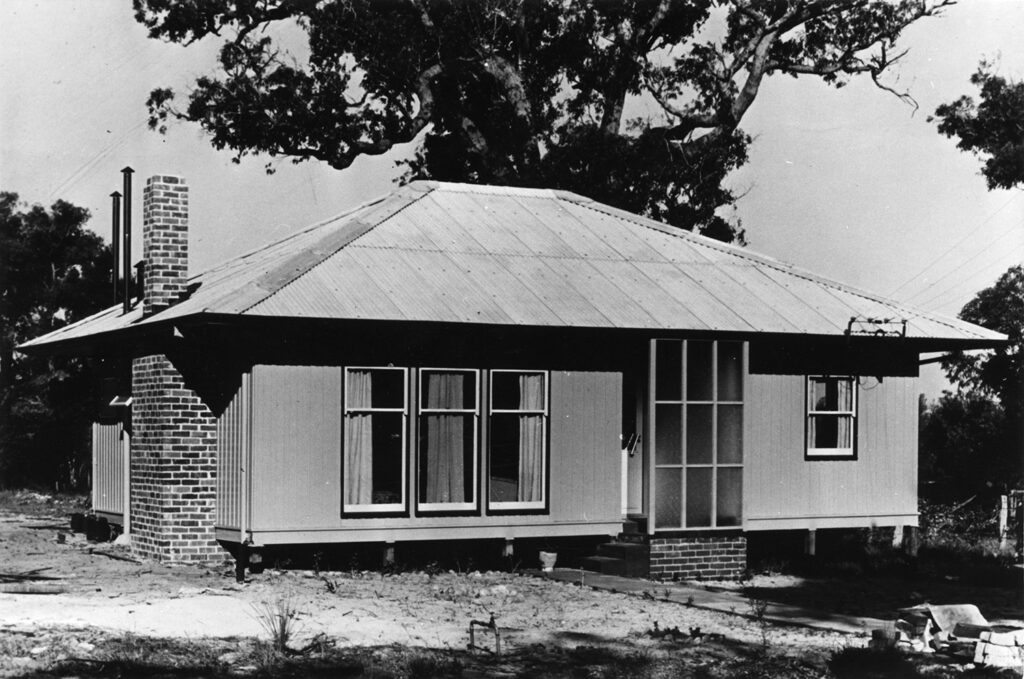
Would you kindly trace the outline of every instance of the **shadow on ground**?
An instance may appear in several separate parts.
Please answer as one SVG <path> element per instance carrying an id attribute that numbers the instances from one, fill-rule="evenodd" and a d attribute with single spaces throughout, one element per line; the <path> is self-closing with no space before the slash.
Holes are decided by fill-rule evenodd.
<path id="1" fill-rule="evenodd" d="M 0 674 L 35 679 L 73 677 L 136 677 L 145 679 L 210 678 L 238 676 L 261 678 L 306 677 L 314 678 L 401 679 L 512 677 L 523 679 L 596 677 L 615 679 L 654 677 L 677 677 L 689 679 L 852 679 L 856 677 L 914 679 L 1004 679 L 1019 676 L 1012 672 L 972 667 L 942 656 L 910 656 L 851 647 L 838 649 L 829 654 L 796 656 L 779 654 L 768 644 L 743 644 L 727 638 L 667 638 L 652 640 L 649 636 L 611 640 L 592 634 L 565 632 L 552 634 L 547 642 L 511 647 L 501 655 L 450 648 L 437 649 L 396 645 L 374 647 L 336 648 L 323 638 L 304 653 L 276 651 L 270 644 L 250 639 L 218 640 L 173 640 L 122 636 L 105 639 L 102 652 L 90 659 L 67 657 L 13 675 L 8 665 Z"/>
<path id="2" fill-rule="evenodd" d="M 754 535 L 748 543 L 751 571 L 758 574 L 742 591 L 747 597 L 839 614 L 892 620 L 898 609 L 923 603 L 940 604 L 975 604 L 988 619 L 1021 619 L 1024 615 L 1024 571 L 1000 560 L 979 558 L 974 555 L 951 555 L 939 550 L 921 549 L 916 559 L 871 539 L 869 531 L 820 531 L 817 557 L 802 556 L 802 535 L 772 533 L 770 541 Z"/>

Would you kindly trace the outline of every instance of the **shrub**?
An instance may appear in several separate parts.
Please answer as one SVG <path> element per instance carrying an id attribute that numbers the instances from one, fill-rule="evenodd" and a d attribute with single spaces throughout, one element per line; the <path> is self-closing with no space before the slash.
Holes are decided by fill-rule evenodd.
<path id="1" fill-rule="evenodd" d="M 298 612 L 290 600 L 279 600 L 275 604 L 265 603 L 254 606 L 257 621 L 270 637 L 270 642 L 274 650 L 279 653 L 287 653 L 289 649 L 289 643 L 294 637 L 297 627 L 296 620 Z"/>

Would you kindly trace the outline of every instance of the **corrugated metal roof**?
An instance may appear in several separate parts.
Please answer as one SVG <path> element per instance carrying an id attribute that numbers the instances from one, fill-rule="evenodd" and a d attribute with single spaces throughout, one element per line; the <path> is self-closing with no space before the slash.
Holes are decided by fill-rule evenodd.
<path id="1" fill-rule="evenodd" d="M 670 227 L 572 194 L 559 191 L 415 181 L 385 198 L 309 228 L 190 279 L 193 295 L 172 307 L 145 320 L 137 310 L 123 317 L 115 308 L 26 344 L 30 347 L 205 313 L 266 317 L 290 317 L 665 330 L 710 330 L 749 333 L 843 335 L 852 316 L 907 320 L 907 337 L 970 341 L 1002 340 L 1004 336 L 964 322 L 917 310 L 795 268 L 771 258 Z"/>

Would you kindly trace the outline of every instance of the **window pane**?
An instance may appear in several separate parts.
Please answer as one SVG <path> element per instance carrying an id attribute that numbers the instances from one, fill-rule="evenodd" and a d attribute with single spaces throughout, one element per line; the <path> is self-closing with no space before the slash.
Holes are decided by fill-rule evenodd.
<path id="1" fill-rule="evenodd" d="M 476 374 L 471 372 L 423 370 L 421 376 L 420 409 L 455 409 L 476 410 Z"/>
<path id="2" fill-rule="evenodd" d="M 655 400 L 678 401 L 682 399 L 682 392 L 681 388 L 682 380 L 682 341 L 656 341 L 656 373 Z"/>
<path id="3" fill-rule="evenodd" d="M 446 415 L 430 415 L 420 417 L 419 462 L 419 502 L 424 503 L 464 503 L 473 502 L 474 451 L 474 419 L 472 414 Z"/>
<path id="4" fill-rule="evenodd" d="M 718 472 L 717 489 L 717 526 L 739 526 L 741 522 L 742 490 L 742 469 L 736 468 L 719 468 Z"/>
<path id="5" fill-rule="evenodd" d="M 490 500 L 500 502 L 515 502 L 518 495 L 519 438 L 518 416 L 514 414 L 496 414 L 491 416 L 490 425 L 489 467 L 490 473 Z"/>
<path id="6" fill-rule="evenodd" d="M 844 411 L 851 412 L 853 408 L 853 378 L 813 377 L 809 378 L 810 406 L 811 411 Z"/>
<path id="7" fill-rule="evenodd" d="M 812 448 L 853 448 L 853 416 L 837 415 L 811 415 L 808 421 L 808 446 Z"/>
<path id="8" fill-rule="evenodd" d="M 836 381 L 836 395 L 837 409 L 844 411 L 852 411 L 854 407 L 853 398 L 856 381 L 852 378 L 838 378 Z"/>
<path id="9" fill-rule="evenodd" d="M 681 486 L 682 469 L 656 469 L 655 475 L 656 481 L 656 519 L 655 524 L 657 528 L 681 528 L 682 507 Z"/>
<path id="10" fill-rule="evenodd" d="M 742 405 L 718 405 L 717 451 L 717 462 L 721 464 L 732 464 L 742 462 L 743 452 L 743 436 Z"/>
<path id="11" fill-rule="evenodd" d="M 689 468 L 687 472 L 686 491 L 686 527 L 711 527 L 711 508 L 712 490 L 711 483 L 713 476 L 713 470 L 709 468 Z"/>
<path id="12" fill-rule="evenodd" d="M 404 384 L 405 374 L 403 370 L 378 369 L 357 369 L 349 370 L 346 382 L 346 400 L 350 408 L 404 408 L 405 401 Z"/>
<path id="13" fill-rule="evenodd" d="M 809 403 L 811 411 L 822 410 L 834 410 L 835 403 L 833 391 L 833 399 L 831 403 L 829 401 L 829 391 L 828 386 L 831 381 L 827 378 L 810 378 L 808 387 L 809 391 Z"/>
<path id="14" fill-rule="evenodd" d="M 520 415 L 509 413 L 500 413 L 491 416 L 489 455 L 490 468 L 489 499 L 494 502 L 539 502 L 544 500 L 544 415 Z"/>
<path id="15" fill-rule="evenodd" d="M 743 400 L 742 387 L 743 372 L 742 367 L 742 344 L 734 342 L 719 342 L 718 347 L 718 401 L 739 401 Z"/>
<path id="16" fill-rule="evenodd" d="M 708 401 L 712 399 L 712 342 L 706 341 L 691 341 L 687 341 L 687 387 L 686 392 L 688 400 Z"/>
<path id="17" fill-rule="evenodd" d="M 372 405 L 371 399 L 373 379 L 372 381 L 372 370 L 348 370 L 346 376 L 345 393 L 348 407 L 357 409 L 368 408 Z"/>
<path id="18" fill-rule="evenodd" d="M 712 423 L 713 405 L 689 405 L 685 407 L 687 412 L 686 429 L 686 464 L 712 464 Z"/>
<path id="19" fill-rule="evenodd" d="M 492 401 L 492 408 L 507 410 L 511 410 L 518 409 L 520 400 L 518 377 L 518 373 L 492 372 L 491 377 Z"/>
<path id="20" fill-rule="evenodd" d="M 373 415 L 374 422 L 373 431 L 373 504 L 382 504 L 399 503 L 403 501 L 402 482 L 403 461 L 404 453 L 402 443 L 402 428 L 404 417 L 399 413 L 379 413 Z M 400 378 L 402 373 L 396 373 Z"/>
<path id="21" fill-rule="evenodd" d="M 682 406 L 673 404 L 667 405 L 656 405 L 655 440 L 655 448 L 656 464 L 680 464 L 682 460 Z"/>
<path id="22" fill-rule="evenodd" d="M 492 397 L 491 408 L 501 410 L 544 410 L 546 403 L 545 373 L 515 372 L 493 372 L 491 376 L 492 384 Z"/>
<path id="23" fill-rule="evenodd" d="M 344 503 L 356 505 L 391 504 L 402 503 L 403 450 L 402 445 L 403 415 L 399 413 L 350 414 L 346 419 L 344 476 L 345 480 Z"/>
<path id="24" fill-rule="evenodd" d="M 834 448 L 838 447 L 838 432 L 837 417 L 829 415 L 811 415 L 808 421 L 808 447 L 813 448 Z"/>

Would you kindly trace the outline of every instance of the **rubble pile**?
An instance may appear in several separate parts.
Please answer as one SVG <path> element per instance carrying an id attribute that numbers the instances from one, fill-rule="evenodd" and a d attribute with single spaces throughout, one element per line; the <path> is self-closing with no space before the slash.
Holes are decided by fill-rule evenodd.
<path id="1" fill-rule="evenodd" d="M 1024 670 L 1024 623 L 1017 621 L 987 621 L 976 606 L 968 604 L 938 606 L 926 604 L 900 610 L 892 628 L 873 629 L 870 647 L 879 649 L 895 648 L 909 652 L 924 653 L 940 652 L 954 656 L 977 665 Z"/>

